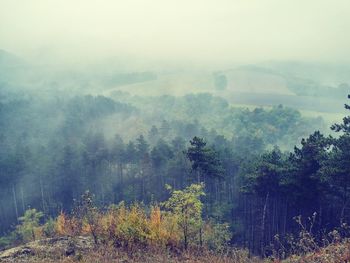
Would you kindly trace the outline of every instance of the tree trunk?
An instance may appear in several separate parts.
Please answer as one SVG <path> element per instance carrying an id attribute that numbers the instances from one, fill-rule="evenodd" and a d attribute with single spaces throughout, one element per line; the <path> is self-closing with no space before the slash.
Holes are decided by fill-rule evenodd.
<path id="1" fill-rule="evenodd" d="M 105 192 L 103 182 L 101 182 L 101 191 L 102 205 L 106 204 L 105 203 Z"/>
<path id="2" fill-rule="evenodd" d="M 21 199 L 23 214 L 25 212 L 25 208 L 24 195 L 23 188 L 22 185 L 20 189 L 21 193 Z"/>
<path id="3" fill-rule="evenodd" d="M 120 191 L 119 189 L 120 193 L 120 201 L 122 201 L 124 197 L 122 196 L 124 196 L 123 193 L 124 189 L 123 180 L 123 165 L 121 162 L 119 165 L 119 169 L 120 185 L 120 189 L 119 187 Z"/>
<path id="4" fill-rule="evenodd" d="M 261 255 L 264 255 L 265 240 L 265 223 L 266 217 L 267 207 L 269 196 L 269 192 L 267 192 L 264 205 L 262 217 L 261 232 L 261 248 L 260 246 L 261 251 Z"/>
<path id="5" fill-rule="evenodd" d="M 40 180 L 39 178 L 40 182 L 41 197 L 42 205 L 42 209 L 45 214 L 45 211 L 46 213 L 45 208 L 44 193 L 42 180 L 40 176 Z"/>
<path id="6" fill-rule="evenodd" d="M 184 234 L 184 246 L 187 251 L 188 245 L 188 239 L 187 226 L 184 226 L 183 232 Z"/>
<path id="7" fill-rule="evenodd" d="M 18 213 L 17 200 L 15 188 L 15 187 L 14 183 L 12 189 L 13 193 L 14 205 L 16 217 L 17 222 L 18 221 L 19 215 Z"/>
<path id="8" fill-rule="evenodd" d="M 347 191 L 347 186 L 345 183 L 343 187 L 344 194 L 343 199 L 343 203 L 341 211 L 340 220 L 340 221 L 341 226 L 344 222 L 344 220 L 345 210 L 348 204 Z"/>
<path id="9" fill-rule="evenodd" d="M 344 223 L 345 211 L 346 208 L 348 203 L 348 200 L 344 200 L 344 202 L 342 206 L 340 218 L 340 224 L 342 225 Z"/>
<path id="10" fill-rule="evenodd" d="M 201 225 L 199 231 L 199 235 L 200 247 L 204 246 L 203 245 L 203 238 L 202 227 Z"/>
<path id="11" fill-rule="evenodd" d="M 288 203 L 286 200 L 285 205 L 285 212 L 283 220 L 283 235 L 287 234 L 286 233 L 287 220 L 288 214 Z"/>

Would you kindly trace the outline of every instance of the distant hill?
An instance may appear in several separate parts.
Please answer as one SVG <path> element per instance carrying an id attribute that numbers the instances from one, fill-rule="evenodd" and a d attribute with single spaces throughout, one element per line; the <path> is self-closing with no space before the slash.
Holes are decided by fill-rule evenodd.
<path id="1" fill-rule="evenodd" d="M 350 65 L 341 63 L 320 63 L 314 62 L 292 61 L 270 61 L 258 64 L 257 66 L 266 70 L 269 70 L 277 74 L 280 74 L 286 77 L 293 77 L 303 79 L 307 79 L 312 80 L 319 83 L 323 85 L 328 85 L 335 86 L 341 83 L 346 82 L 350 82 Z"/>
<path id="2" fill-rule="evenodd" d="M 225 74 L 228 80 L 228 85 L 227 89 L 233 92 L 237 92 L 267 94 L 273 94 L 294 95 L 294 93 L 288 89 L 286 79 L 282 76 L 275 73 L 266 71 L 246 68 L 239 68 L 234 70 L 226 71 Z"/>
<path id="3" fill-rule="evenodd" d="M 294 61 L 273 61 L 250 65 L 244 65 L 234 68 L 215 72 L 208 70 L 179 70 L 158 72 L 154 71 L 135 72 L 131 71 L 121 71 L 108 61 L 93 67 L 65 69 L 27 63 L 26 61 L 16 55 L 0 49 L 0 86 L 11 90 L 22 89 L 37 91 L 67 91 L 71 93 L 84 91 L 85 93 L 100 94 L 108 96 L 117 91 L 127 92 L 132 95 L 147 96 L 159 96 L 164 95 L 181 96 L 191 93 L 208 93 L 225 98 L 232 104 L 237 105 L 268 106 L 281 104 L 299 109 L 318 112 L 343 113 L 340 101 L 350 92 L 350 65 L 326 65 L 319 63 L 309 63 Z M 219 88 L 217 80 L 222 81 Z"/>
<path id="4" fill-rule="evenodd" d="M 19 66 L 23 66 L 24 63 L 25 62 L 21 59 L 16 55 L 6 51 L 0 49 L 0 68 L 11 68 Z"/>

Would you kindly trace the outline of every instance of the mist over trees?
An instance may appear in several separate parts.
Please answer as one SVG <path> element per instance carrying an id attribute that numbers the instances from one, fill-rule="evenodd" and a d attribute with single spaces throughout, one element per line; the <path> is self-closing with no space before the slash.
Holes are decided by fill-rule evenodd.
<path id="1" fill-rule="evenodd" d="M 188 92 L 184 95 L 160 94 L 156 96 L 131 92 L 133 87 L 158 82 L 157 74 L 144 72 L 122 73 L 96 79 L 94 85 L 83 76 L 60 81 L 56 74 L 56 82 L 49 78 L 39 78 L 26 88 L 23 84 L 29 77 L 14 73 L 19 78 L 0 78 L 0 230 L 3 237 L 18 231 L 30 239 L 36 233 L 26 232 L 32 225 L 47 222 L 63 213 L 68 214 L 76 208 L 77 200 L 88 191 L 93 195 L 96 208 L 107 209 L 110 205 L 122 202 L 129 206 L 137 202 L 145 205 L 180 200 L 181 196 L 171 198 L 170 194 L 178 193 L 185 194 L 191 185 L 201 186 L 201 193 L 196 197 L 202 201 L 200 211 L 192 215 L 203 223 L 197 225 L 169 204 L 168 208 L 186 225 L 194 231 L 196 238 L 191 241 L 201 243 L 205 239 L 204 226 L 209 222 L 227 225 L 229 232 L 225 232 L 226 243 L 247 248 L 251 253 L 266 256 L 277 250 L 287 254 L 288 235 L 298 235 L 301 224 L 308 224 L 311 217 L 315 242 L 321 241 L 323 234 L 347 223 L 349 219 L 349 150 L 349 116 L 328 128 L 325 120 L 315 114 L 307 116 L 300 111 L 280 104 L 269 106 L 256 106 L 234 105 L 225 95 L 230 87 L 229 73 L 222 71 L 209 74 L 212 81 L 212 92 Z M 188 236 L 187 228 L 182 228 L 183 235 Z M 186 237 L 184 247 L 190 245 Z M 28 220 L 33 212 L 34 221 Z M 73 90 L 69 88 L 80 82 Z"/>
<path id="2" fill-rule="evenodd" d="M 232 0 L 204 1 L 172 1 L 156 0 L 102 1 L 28 0 L 24 1 L 0 0 L 0 262 L 156 262 L 309 263 L 350 262 L 350 48 L 350 2 L 346 0 L 279 1 L 275 0 L 256 1 Z"/>

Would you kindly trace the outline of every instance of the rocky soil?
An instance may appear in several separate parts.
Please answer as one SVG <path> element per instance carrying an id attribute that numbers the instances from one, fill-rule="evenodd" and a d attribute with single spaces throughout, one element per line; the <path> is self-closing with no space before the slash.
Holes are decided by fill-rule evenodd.
<path id="1" fill-rule="evenodd" d="M 53 259 L 57 259 L 65 257 L 72 256 L 79 257 L 82 253 L 86 253 L 90 251 L 94 246 L 92 238 L 88 237 L 79 236 L 74 238 L 68 237 L 62 237 L 45 239 L 31 242 L 24 245 L 8 249 L 0 252 L 0 262 L 29 262 L 34 260 L 32 259 L 47 258 L 48 260 Z"/>

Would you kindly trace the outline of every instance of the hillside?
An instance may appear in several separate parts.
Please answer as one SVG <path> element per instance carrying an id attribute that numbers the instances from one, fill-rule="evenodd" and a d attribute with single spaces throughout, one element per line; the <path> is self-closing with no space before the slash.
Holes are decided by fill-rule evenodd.
<path id="1" fill-rule="evenodd" d="M 64 68 L 26 65 L 8 69 L 0 83 L 0 234 L 0 249 L 21 245 L 25 246 L 4 252 L 10 258 L 18 254 L 29 254 L 47 261 L 47 257 L 65 261 L 68 248 L 62 246 L 76 246 L 74 239 L 93 237 L 93 245 L 76 252 L 89 262 L 96 258 L 105 259 L 107 250 L 112 259 L 125 256 L 126 260 L 150 262 L 168 261 L 211 262 L 235 262 L 237 255 L 247 262 L 247 254 L 285 259 L 291 255 L 304 256 L 308 253 L 318 253 L 325 244 L 324 234 L 339 228 L 339 221 L 350 219 L 347 200 L 348 192 L 348 152 L 349 139 L 348 116 L 342 120 L 346 96 L 339 98 L 339 94 L 348 88 L 346 83 L 335 86 L 324 86 L 319 79 L 309 80 L 285 71 L 252 66 L 245 66 L 223 71 L 196 70 L 158 71 L 124 71 L 112 65 L 99 65 L 76 68 Z M 316 221 L 310 247 L 305 251 L 302 243 L 292 243 L 300 237 L 300 226 L 309 225 L 310 218 Z M 48 243 L 57 248 L 58 252 L 47 249 Z M 11 56 L 6 55 L 6 60 L 11 61 Z"/>
<path id="2" fill-rule="evenodd" d="M 221 71 L 219 73 L 215 73 L 208 71 L 189 71 L 165 73 L 157 73 L 157 79 L 133 84 L 122 85 L 109 89 L 104 90 L 102 94 L 108 96 L 118 91 L 126 92 L 131 95 L 146 96 L 156 96 L 160 95 L 181 96 L 191 93 L 201 93 L 206 92 L 223 98 L 233 105 L 270 106 L 281 104 L 286 106 L 308 111 L 312 111 L 317 115 L 322 116 L 327 113 L 334 114 L 334 119 L 337 119 L 336 114 L 344 113 L 344 109 L 339 101 L 346 97 L 346 91 L 339 90 L 335 87 L 321 86 L 324 84 L 297 77 L 288 71 L 283 71 L 279 74 L 278 69 L 272 70 L 272 69 L 254 66 L 242 66 L 234 69 Z M 226 84 L 224 88 L 218 88 L 215 83 L 215 78 L 216 74 L 220 74 L 226 78 Z M 322 92 L 331 94 L 331 96 L 324 94 Z M 332 97 L 335 93 L 337 97 Z M 323 91 L 318 94 L 319 90 Z M 303 91 L 311 91 L 308 93 Z M 338 84 L 341 83 L 339 79 Z"/>
<path id="3" fill-rule="evenodd" d="M 259 259 L 248 259 L 246 251 L 235 251 L 235 254 L 230 257 L 225 255 L 216 255 L 207 251 L 189 251 L 185 252 L 177 251 L 167 251 L 147 249 L 142 247 L 131 249 L 117 248 L 102 246 L 97 247 L 93 245 L 93 240 L 88 237 L 84 237 L 80 236 L 75 238 L 64 237 L 41 240 L 28 243 L 24 245 L 0 252 L 0 262 L 9 263 L 47 263 L 51 262 L 66 263 L 76 262 L 95 263 L 109 262 L 124 263 L 128 262 L 133 263 L 178 263 L 182 262 L 193 263 L 244 263 L 260 263 Z"/>
<path id="4" fill-rule="evenodd" d="M 281 263 L 348 263 L 350 259 L 350 244 L 347 240 L 329 245 L 316 251 L 310 252 L 304 255 L 293 255 L 282 261 L 270 259 L 265 260 L 254 257 L 249 257 L 247 251 L 241 250 L 233 250 L 229 253 L 219 254 L 214 254 L 208 251 L 170 251 L 152 250 L 140 247 L 133 250 L 127 249 L 102 246 L 98 247 L 94 246 L 92 238 L 80 236 L 75 238 L 65 237 L 44 239 L 32 242 L 0 252 L 0 262 L 9 263 L 49 263 L 53 262 L 64 263 L 82 262 L 87 263 L 102 263 L 113 262 L 124 263 L 128 262 L 133 263 L 179 263 L 183 262 L 192 263 L 266 263 L 270 262 Z"/>

